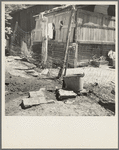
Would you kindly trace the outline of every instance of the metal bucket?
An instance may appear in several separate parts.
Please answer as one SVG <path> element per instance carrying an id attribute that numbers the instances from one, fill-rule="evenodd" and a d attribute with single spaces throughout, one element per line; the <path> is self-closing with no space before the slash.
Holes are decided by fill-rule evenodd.
<path id="1" fill-rule="evenodd" d="M 84 74 L 74 74 L 72 75 L 64 76 L 63 78 L 65 87 L 64 88 L 68 90 L 72 90 L 76 92 L 83 90 L 83 80 Z"/>

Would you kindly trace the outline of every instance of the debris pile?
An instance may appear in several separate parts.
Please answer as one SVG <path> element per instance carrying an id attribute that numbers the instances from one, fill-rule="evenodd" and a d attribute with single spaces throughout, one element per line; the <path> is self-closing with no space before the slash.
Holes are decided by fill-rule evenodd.
<path id="1" fill-rule="evenodd" d="M 94 67 L 100 67 L 100 65 L 108 65 L 109 63 L 109 62 L 105 56 L 101 56 L 98 58 L 95 54 L 90 61 L 90 65 L 92 65 Z"/>
<path id="2" fill-rule="evenodd" d="M 78 96 L 82 95 L 86 95 L 86 97 L 88 92 L 87 90 L 83 88 L 83 80 L 84 74 L 72 74 L 74 75 L 64 76 L 63 79 L 63 84 L 62 88 L 64 89 L 56 89 L 56 96 L 57 100 L 62 100 L 70 98 L 76 98 L 77 94 Z"/>

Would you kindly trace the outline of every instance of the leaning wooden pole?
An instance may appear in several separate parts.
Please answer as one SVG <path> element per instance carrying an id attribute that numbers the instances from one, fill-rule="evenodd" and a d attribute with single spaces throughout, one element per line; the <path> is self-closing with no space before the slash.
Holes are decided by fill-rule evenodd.
<path id="1" fill-rule="evenodd" d="M 70 39 L 71 30 L 73 18 L 74 13 L 75 9 L 75 7 L 73 4 L 70 17 L 69 21 L 67 34 L 66 47 L 64 61 L 62 67 L 60 69 L 58 76 L 58 78 L 61 78 L 63 75 L 63 70 L 65 69 L 64 75 L 66 75 L 67 63 L 68 55 L 68 51 Z"/>

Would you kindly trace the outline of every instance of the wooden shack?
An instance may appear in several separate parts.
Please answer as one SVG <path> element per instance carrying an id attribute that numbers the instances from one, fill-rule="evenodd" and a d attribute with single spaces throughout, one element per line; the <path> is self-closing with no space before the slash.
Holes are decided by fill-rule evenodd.
<path id="1" fill-rule="evenodd" d="M 70 40 L 69 53 L 69 63 L 71 63 L 75 68 L 79 63 L 83 62 L 87 61 L 88 62 L 95 54 L 97 58 L 98 57 L 103 56 L 107 56 L 108 51 L 111 50 L 115 50 L 115 11 L 114 6 L 104 5 L 76 5 L 71 30 Z M 46 11 L 41 14 L 35 16 L 36 20 L 35 36 L 33 41 L 34 45 L 36 43 L 42 44 L 38 47 L 43 47 L 44 40 L 42 39 L 49 39 L 44 43 L 47 44 L 47 45 L 44 50 L 40 50 L 42 54 L 42 55 L 47 54 L 46 58 L 45 58 L 48 62 L 50 58 L 57 63 L 59 59 L 59 63 L 60 65 L 63 61 L 65 52 L 68 28 L 72 7 L 71 5 L 67 5 L 59 7 Z M 55 28 L 53 30 L 49 27 L 50 25 Z M 45 33 L 44 30 L 48 30 Z M 53 36 L 50 39 L 49 36 Z M 43 17 L 45 18 L 44 20 L 43 22 Z"/>

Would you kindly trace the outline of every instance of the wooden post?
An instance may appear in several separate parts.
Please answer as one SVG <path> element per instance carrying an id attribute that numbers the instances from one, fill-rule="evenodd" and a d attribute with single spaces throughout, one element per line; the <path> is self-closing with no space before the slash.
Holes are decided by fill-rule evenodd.
<path id="1" fill-rule="evenodd" d="M 47 60 L 47 52 L 48 54 L 47 48 L 48 50 L 47 46 L 48 48 L 48 38 L 47 33 L 48 35 L 47 31 L 48 29 L 47 22 L 48 24 L 48 19 L 45 17 L 42 18 L 43 23 L 43 27 L 42 36 L 43 40 L 42 41 L 42 63 L 45 67 Z"/>
<path id="2" fill-rule="evenodd" d="M 77 9 L 75 12 L 75 25 L 76 23 L 75 30 L 75 40 L 74 40 L 76 44 L 75 49 L 75 55 L 74 64 L 74 68 L 78 67 L 77 66 L 78 56 L 78 44 L 77 39 L 78 41 L 77 36 L 78 32 L 77 28 L 78 30 L 77 25 Z"/>
<path id="3" fill-rule="evenodd" d="M 11 54 L 12 44 L 12 43 L 15 39 L 15 35 L 17 30 L 18 24 L 18 22 L 16 22 L 15 27 L 12 38 L 11 39 L 10 48 L 10 52 Z"/>
<path id="4" fill-rule="evenodd" d="M 75 55 L 74 64 L 74 68 L 78 67 L 77 66 L 77 62 L 78 52 L 78 43 L 76 43 L 75 50 Z"/>
<path id="5" fill-rule="evenodd" d="M 68 51 L 70 38 L 71 30 L 73 18 L 74 10 L 75 10 L 75 6 L 72 6 L 71 15 L 70 16 L 68 28 L 67 34 L 66 47 L 65 55 L 64 60 L 63 66 L 61 68 L 58 75 L 58 78 L 62 77 L 63 73 L 64 68 L 65 69 L 64 76 L 66 75 L 67 63 L 68 55 Z"/>

